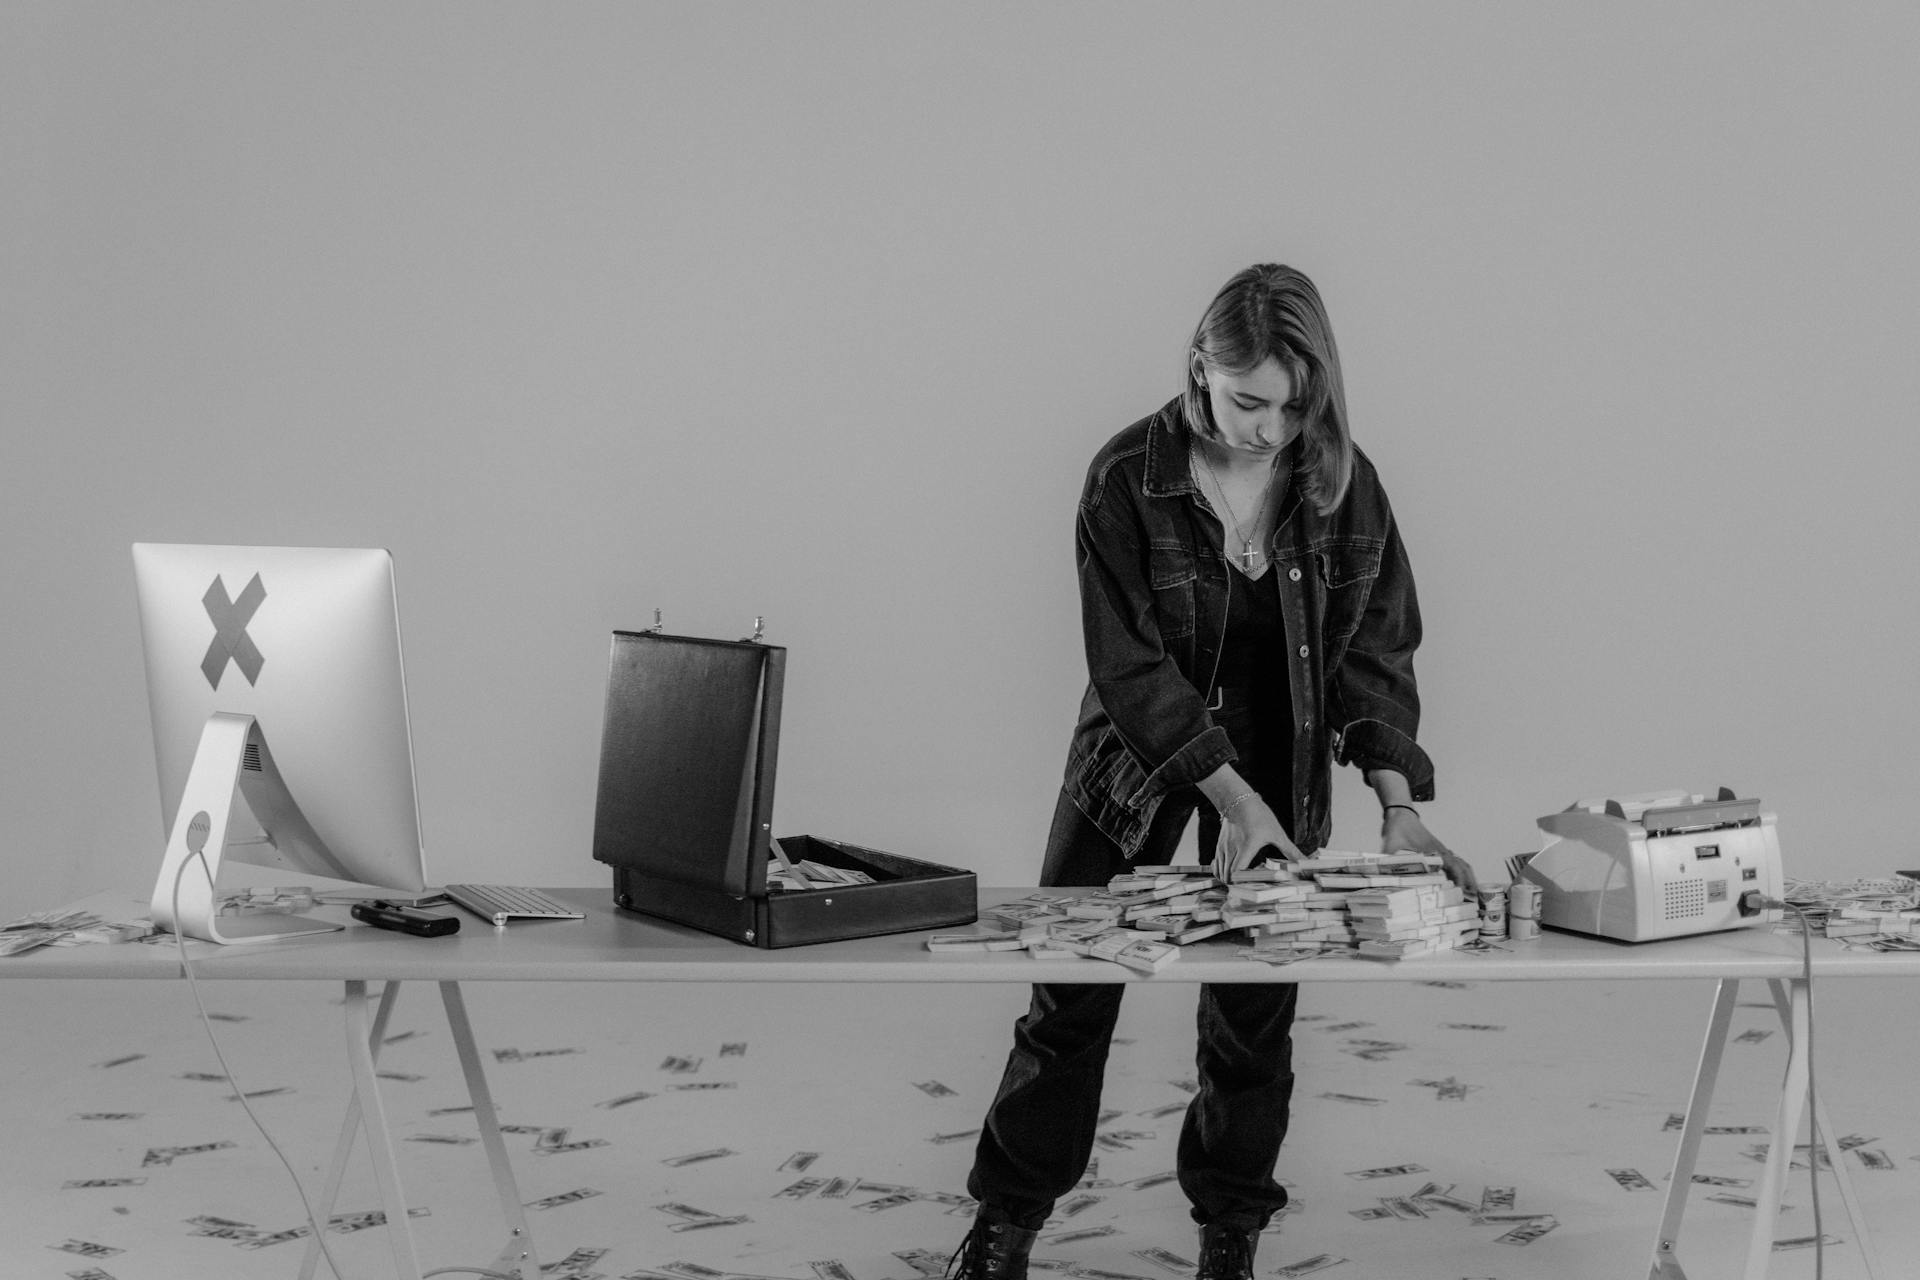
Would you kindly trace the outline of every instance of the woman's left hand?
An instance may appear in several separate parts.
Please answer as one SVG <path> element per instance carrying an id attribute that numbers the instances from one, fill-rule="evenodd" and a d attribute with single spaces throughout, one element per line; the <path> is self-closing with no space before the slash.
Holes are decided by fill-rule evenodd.
<path id="1" fill-rule="evenodd" d="M 1418 813 L 1404 807 L 1395 807 L 1387 810 L 1383 816 L 1381 847 L 1382 854 L 1405 852 L 1439 855 L 1442 860 L 1442 869 L 1468 896 L 1477 902 L 1482 896 L 1472 867 L 1443 844 L 1426 827 Z"/>

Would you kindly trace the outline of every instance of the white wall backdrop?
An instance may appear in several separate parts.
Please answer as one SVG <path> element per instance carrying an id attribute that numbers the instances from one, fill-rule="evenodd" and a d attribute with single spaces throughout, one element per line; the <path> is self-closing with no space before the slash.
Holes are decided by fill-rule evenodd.
<path id="1" fill-rule="evenodd" d="M 759 614 L 790 657 L 777 824 L 976 868 L 985 883 L 1033 878 L 1082 676 L 1071 560 L 1071 509 L 1091 451 L 1176 390 L 1185 338 L 1212 291 L 1250 261 L 1289 261 L 1321 284 L 1342 346 L 1356 436 L 1381 466 L 1414 557 L 1429 629 L 1419 666 L 1440 790 L 1429 824 L 1486 871 L 1535 840 L 1534 818 L 1586 794 L 1728 782 L 1777 809 L 1790 874 L 1849 876 L 1920 864 L 1908 821 L 1915 748 L 1920 248 L 1920 18 L 1912 6 L 1630 3 L 1599 5 L 202 4 L 10 4 L 0 11 L 0 714 L 4 915 L 151 879 L 161 841 L 127 544 L 140 540 L 387 546 L 397 556 L 424 824 L 436 878 L 603 884 L 588 856 L 607 632 L 647 625 L 734 638 Z M 1336 844 L 1373 839 L 1371 798 L 1345 778 Z"/>

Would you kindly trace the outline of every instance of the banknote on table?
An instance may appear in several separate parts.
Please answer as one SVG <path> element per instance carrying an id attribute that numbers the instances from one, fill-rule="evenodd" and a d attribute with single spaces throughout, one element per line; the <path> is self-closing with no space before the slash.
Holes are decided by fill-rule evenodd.
<path id="1" fill-rule="evenodd" d="M 1384 1105 L 1385 1099 L 1337 1092 L 1324 1092 L 1317 1097 L 1326 1100 L 1358 1105 L 1375 1106 Z"/>
<path id="2" fill-rule="evenodd" d="M 1483 1189 L 1480 1205 L 1481 1212 L 1485 1213 L 1512 1210 L 1515 1204 L 1515 1188 L 1511 1186 L 1488 1186 Z"/>
<path id="3" fill-rule="evenodd" d="M 687 1261 L 676 1261 L 665 1265 L 662 1270 L 687 1277 L 691 1280 L 719 1280 L 728 1273 L 700 1264 Z"/>
<path id="4" fill-rule="evenodd" d="M 1033 940 L 1023 936 L 1018 929 L 992 932 L 935 934 L 928 937 L 925 944 L 927 950 L 934 953 L 962 953 L 1022 950 Z"/>
<path id="5" fill-rule="evenodd" d="M 144 1177 L 120 1176 L 86 1179 L 68 1180 L 62 1184 L 62 1189 L 101 1189 L 144 1185 L 148 1179 Z"/>
<path id="6" fill-rule="evenodd" d="M 125 1250 L 99 1243 L 70 1238 L 61 1244 L 48 1246 L 52 1249 L 70 1253 L 85 1258 L 102 1259 L 118 1255 Z"/>
<path id="7" fill-rule="evenodd" d="M 653 1206 L 655 1210 L 686 1220 L 695 1221 L 704 1221 L 717 1219 L 726 1216 L 679 1202 L 667 1202 Z"/>
<path id="8" fill-rule="evenodd" d="M 922 1276 L 944 1276 L 950 1261 L 950 1255 L 922 1248 L 893 1251 L 893 1256 L 901 1260 Z"/>
<path id="9" fill-rule="evenodd" d="M 915 1087 L 928 1096 L 934 1098 L 941 1098 L 958 1096 L 957 1091 L 936 1080 L 913 1082 Z"/>
<path id="10" fill-rule="evenodd" d="M 1392 1211 L 1384 1206 L 1370 1206 L 1348 1211 L 1350 1215 L 1362 1221 L 1382 1221 L 1395 1220 L 1396 1216 Z"/>
<path id="11" fill-rule="evenodd" d="M 819 1280 L 854 1280 L 853 1274 L 844 1262 L 836 1259 L 811 1261 L 807 1264 L 813 1271 Z"/>
<path id="12" fill-rule="evenodd" d="M 1859 1163 L 1868 1169 L 1876 1171 L 1894 1171 L 1897 1167 L 1896 1162 L 1883 1151 L 1865 1148 L 1854 1148 L 1852 1153 Z"/>
<path id="13" fill-rule="evenodd" d="M 1719 1187 L 1744 1188 L 1751 1185 L 1751 1179 L 1696 1173 L 1691 1175 L 1691 1182 L 1695 1184 Z"/>
<path id="14" fill-rule="evenodd" d="M 1128 1184 L 1136 1190 L 1144 1190 L 1178 1181 L 1178 1172 L 1169 1170 L 1147 1175 L 1134 1180 Z"/>
<path id="15" fill-rule="evenodd" d="M 1271 1274 L 1286 1280 L 1295 1280 L 1299 1277 L 1325 1270 L 1347 1263 L 1347 1259 L 1329 1254 L 1323 1253 L 1281 1267 Z"/>
<path id="16" fill-rule="evenodd" d="M 1636 1169 L 1628 1168 L 1607 1168 L 1604 1172 L 1624 1190 L 1633 1191 L 1649 1191 L 1656 1190 L 1655 1184 Z"/>
<path id="17" fill-rule="evenodd" d="M 1102 1202 L 1102 1196 L 1087 1194 L 1074 1197 L 1057 1207 L 1056 1212 L 1061 1218 L 1071 1218 Z"/>
<path id="18" fill-rule="evenodd" d="M 113 1275 L 100 1268 L 89 1267 L 76 1270 L 71 1270 L 65 1273 L 68 1280 L 117 1280 Z"/>
<path id="19" fill-rule="evenodd" d="M 1149 1280 L 1149 1278 L 1131 1273 L 1118 1272 L 1082 1264 L 1078 1264 L 1069 1268 L 1069 1274 L 1084 1280 Z"/>
<path id="20" fill-rule="evenodd" d="M 778 1166 L 778 1171 L 806 1172 L 813 1163 L 817 1161 L 821 1153 L 810 1151 L 796 1151 Z"/>
<path id="21" fill-rule="evenodd" d="M 1110 1224 L 1094 1227 L 1082 1228 L 1064 1231 L 1040 1237 L 1051 1245 L 1062 1245 L 1117 1234 L 1118 1228 Z"/>
<path id="22" fill-rule="evenodd" d="M 1381 1206 L 1397 1218 L 1404 1220 L 1426 1220 L 1428 1216 L 1411 1197 L 1381 1197 Z"/>

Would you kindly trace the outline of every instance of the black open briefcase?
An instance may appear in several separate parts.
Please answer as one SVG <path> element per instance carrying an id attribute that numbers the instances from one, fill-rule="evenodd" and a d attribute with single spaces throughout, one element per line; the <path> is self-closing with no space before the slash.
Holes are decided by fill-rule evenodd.
<path id="1" fill-rule="evenodd" d="M 811 836 L 780 837 L 787 858 L 866 872 L 875 883 L 770 891 L 766 882 L 786 649 L 753 641 L 728 642 L 647 632 L 613 632 L 604 716 L 592 857 L 612 866 L 616 904 L 766 949 L 970 923 L 978 917 L 974 873 Z"/>

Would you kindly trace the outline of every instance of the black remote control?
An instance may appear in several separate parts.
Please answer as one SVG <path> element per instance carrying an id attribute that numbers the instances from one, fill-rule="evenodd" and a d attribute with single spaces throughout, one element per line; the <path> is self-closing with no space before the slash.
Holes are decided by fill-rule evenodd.
<path id="1" fill-rule="evenodd" d="M 460 926 L 459 918 L 385 902 L 365 902 L 352 905 L 351 915 L 356 919 L 379 928 L 388 929 L 423 937 L 441 936 L 457 932 Z"/>

